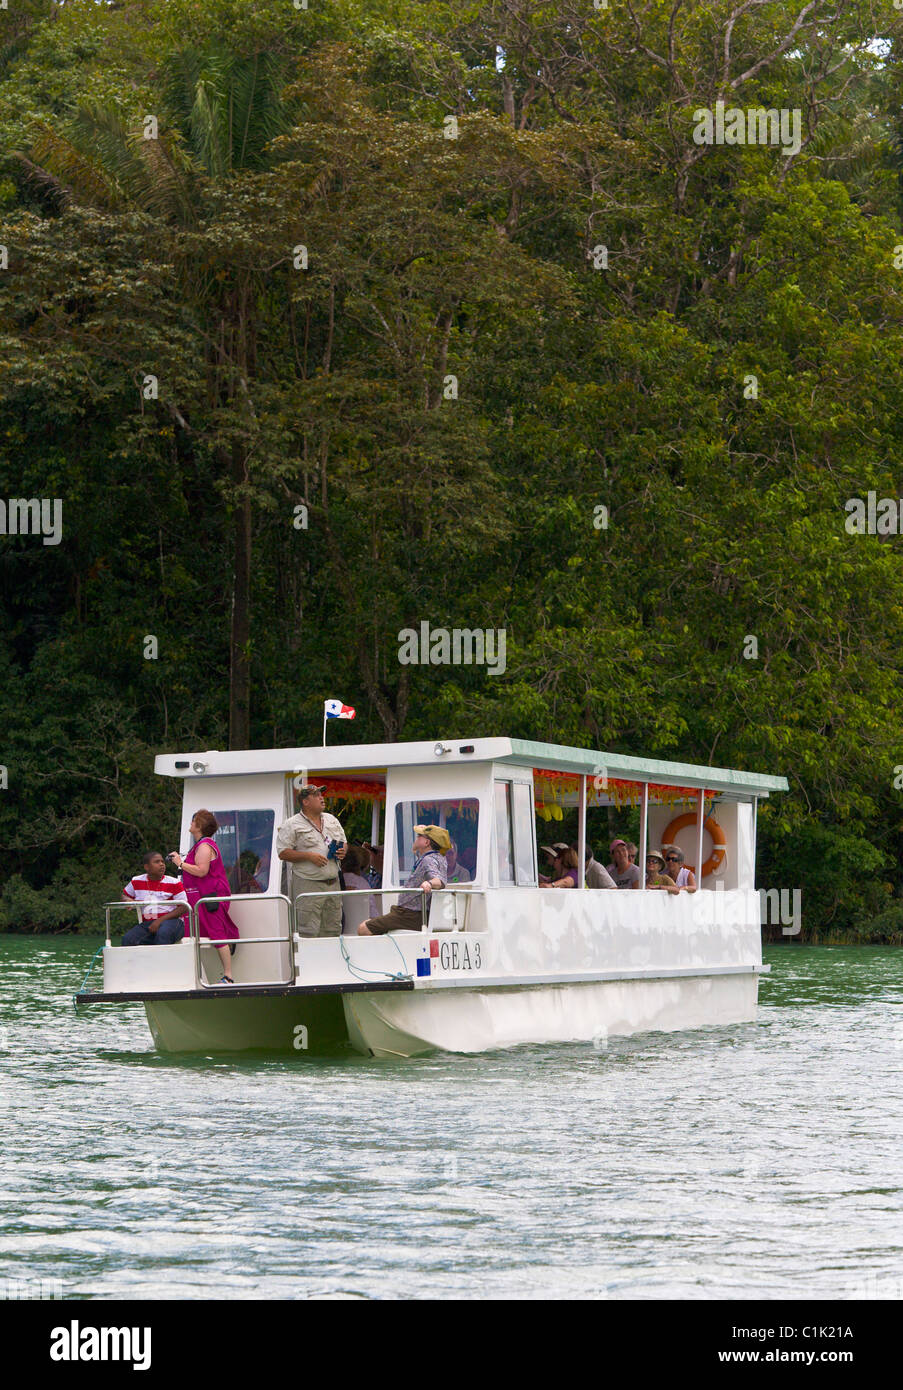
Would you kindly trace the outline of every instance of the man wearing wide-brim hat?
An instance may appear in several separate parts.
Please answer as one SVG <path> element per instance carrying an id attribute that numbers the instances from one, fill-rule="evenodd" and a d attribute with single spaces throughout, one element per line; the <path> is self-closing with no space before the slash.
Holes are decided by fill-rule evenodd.
<path id="1" fill-rule="evenodd" d="M 291 897 L 293 902 L 299 894 L 321 894 L 333 886 L 339 891 L 339 866 L 346 853 L 346 836 L 339 820 L 325 810 L 324 786 L 305 785 L 299 789 L 300 811 L 280 826 L 277 838 L 277 851 L 279 858 L 291 866 Z M 341 901 L 339 896 L 310 897 L 300 904 L 298 932 L 302 937 L 339 936 L 342 929 Z M 334 840 L 337 848 L 330 852 Z"/>
<path id="2" fill-rule="evenodd" d="M 400 895 L 398 903 L 385 914 L 367 919 L 358 929 L 358 935 L 378 935 L 397 930 L 423 930 L 423 905 L 421 892 L 409 891 L 422 888 L 427 894 L 434 889 L 444 887 L 447 882 L 447 865 L 445 856 L 450 846 L 450 838 L 445 828 L 432 825 L 414 826 L 415 837 L 413 844 L 415 863 L 406 883 L 407 892 Z"/>

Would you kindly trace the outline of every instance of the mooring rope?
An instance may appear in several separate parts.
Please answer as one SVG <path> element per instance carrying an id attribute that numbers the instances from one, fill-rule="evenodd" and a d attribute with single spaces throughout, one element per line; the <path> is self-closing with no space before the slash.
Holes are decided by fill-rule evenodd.
<path id="1" fill-rule="evenodd" d="M 104 948 L 105 941 L 97 950 L 92 958 L 81 985 L 78 994 L 82 993 L 90 975 L 97 957 Z M 78 1008 L 77 994 L 73 996 L 73 1005 L 76 1012 Z"/>
<path id="2" fill-rule="evenodd" d="M 414 977 L 406 969 L 406 963 L 403 954 L 391 934 L 387 933 L 400 957 L 406 971 L 394 973 L 383 971 L 374 971 L 352 965 L 342 935 L 339 939 L 342 955 L 346 965 L 353 978 L 363 979 L 363 975 L 375 975 L 392 981 L 409 980 Z M 356 971 L 362 972 L 355 976 Z"/>

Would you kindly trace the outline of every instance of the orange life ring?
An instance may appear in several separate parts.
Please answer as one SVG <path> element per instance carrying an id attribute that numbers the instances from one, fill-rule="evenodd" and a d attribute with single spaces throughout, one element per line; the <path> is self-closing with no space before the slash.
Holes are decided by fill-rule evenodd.
<path id="1" fill-rule="evenodd" d="M 721 863 L 726 851 L 726 838 L 723 831 L 711 814 L 704 820 L 704 827 L 710 834 L 713 844 L 713 854 L 702 866 L 700 880 L 710 875 Z M 662 836 L 662 844 L 675 844 L 675 836 L 684 828 L 698 823 L 698 813 L 688 812 L 677 817 L 668 825 Z"/>

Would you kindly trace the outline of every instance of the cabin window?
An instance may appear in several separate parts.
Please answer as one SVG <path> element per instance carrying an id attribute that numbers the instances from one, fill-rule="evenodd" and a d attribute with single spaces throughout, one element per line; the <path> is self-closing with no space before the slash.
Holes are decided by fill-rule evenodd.
<path id="1" fill-rule="evenodd" d="M 456 871 L 449 876 L 456 883 L 472 881 L 475 875 L 479 819 L 479 803 L 477 798 L 455 798 L 436 801 L 399 802 L 395 809 L 396 855 L 394 881 L 402 885 L 412 871 L 415 857 L 413 851 L 414 825 L 435 825 L 445 828 L 456 849 Z"/>
<path id="2" fill-rule="evenodd" d="M 231 889 L 235 893 L 269 892 L 275 812 L 270 810 L 221 811 L 213 808 L 219 827 L 214 838 L 221 855 Z"/>
<path id="3" fill-rule="evenodd" d="M 516 879 L 517 885 L 528 886 L 537 886 L 537 881 L 535 854 L 535 815 L 532 783 L 516 781 L 513 785 L 513 819 Z"/>
<path id="4" fill-rule="evenodd" d="M 507 781 L 496 781 L 494 785 L 495 827 L 495 834 L 498 880 L 500 884 L 514 883 L 514 852 L 511 795 L 511 783 Z"/>
<path id="5" fill-rule="evenodd" d="M 533 791 L 531 783 L 496 780 L 494 786 L 495 830 L 495 849 L 499 885 L 516 883 L 521 886 L 535 886 L 537 882 L 535 860 Z"/>

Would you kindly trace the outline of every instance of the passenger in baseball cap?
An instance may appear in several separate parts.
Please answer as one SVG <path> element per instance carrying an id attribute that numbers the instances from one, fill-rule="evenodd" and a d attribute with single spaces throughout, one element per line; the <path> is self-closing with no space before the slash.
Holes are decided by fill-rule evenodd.
<path id="1" fill-rule="evenodd" d="M 642 881 L 639 866 L 630 862 L 627 843 L 622 839 L 616 839 L 611 842 L 612 861 L 607 867 L 607 871 L 614 881 L 618 888 L 640 890 Z"/>

